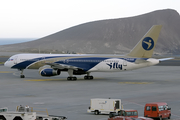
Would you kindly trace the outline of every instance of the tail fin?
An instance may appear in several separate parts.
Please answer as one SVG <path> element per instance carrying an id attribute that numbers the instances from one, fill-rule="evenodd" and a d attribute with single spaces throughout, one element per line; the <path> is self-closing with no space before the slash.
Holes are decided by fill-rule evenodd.
<path id="1" fill-rule="evenodd" d="M 153 52 L 154 49 L 158 38 L 160 32 L 162 27 L 161 25 L 155 25 L 151 27 L 151 28 L 143 37 L 138 43 L 131 51 L 128 55 L 129 56 L 134 57 L 149 58 L 152 56 Z"/>

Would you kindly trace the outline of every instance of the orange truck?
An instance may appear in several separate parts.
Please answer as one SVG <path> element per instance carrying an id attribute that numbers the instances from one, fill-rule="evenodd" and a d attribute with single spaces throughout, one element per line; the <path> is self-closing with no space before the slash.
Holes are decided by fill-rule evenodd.
<path id="1" fill-rule="evenodd" d="M 166 118 L 170 119 L 171 115 L 171 108 L 169 108 L 167 103 L 163 102 L 155 102 L 153 103 L 146 103 L 146 104 L 144 108 L 144 117 L 157 118 L 159 118 L 159 120 L 163 120 L 161 119 Z"/>

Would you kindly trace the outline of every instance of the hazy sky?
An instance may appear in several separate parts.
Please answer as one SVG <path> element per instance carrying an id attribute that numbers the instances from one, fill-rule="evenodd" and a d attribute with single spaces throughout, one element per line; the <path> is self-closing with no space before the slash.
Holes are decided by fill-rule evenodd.
<path id="1" fill-rule="evenodd" d="M 92 21 L 107 19 L 119 18 L 126 17 L 134 16 L 153 11 L 162 9 L 166 9 L 168 8 L 177 10 L 180 14 L 180 0 L 0 0 L 0 38 L 40 38 L 54 33 L 73 26 Z"/>

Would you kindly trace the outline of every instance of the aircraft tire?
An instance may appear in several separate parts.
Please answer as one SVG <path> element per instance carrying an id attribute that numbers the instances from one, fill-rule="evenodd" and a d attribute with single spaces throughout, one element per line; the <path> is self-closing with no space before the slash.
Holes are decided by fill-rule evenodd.
<path id="1" fill-rule="evenodd" d="M 77 80 L 77 77 L 72 77 L 72 80 L 75 81 Z"/>
<path id="2" fill-rule="evenodd" d="M 71 77 L 67 77 L 67 80 L 70 81 L 71 79 Z"/>
<path id="3" fill-rule="evenodd" d="M 89 78 L 86 76 L 84 76 L 84 79 L 87 80 Z"/>
<path id="4" fill-rule="evenodd" d="M 24 75 L 20 75 L 20 78 L 25 78 L 25 76 Z"/>
<path id="5" fill-rule="evenodd" d="M 87 80 L 92 80 L 93 78 L 93 76 L 84 76 L 84 79 Z"/>
<path id="6" fill-rule="evenodd" d="M 77 77 L 67 77 L 67 80 L 70 81 L 76 81 L 77 79 Z"/>
<path id="7" fill-rule="evenodd" d="M 91 81 L 93 78 L 93 76 L 90 76 Z"/>

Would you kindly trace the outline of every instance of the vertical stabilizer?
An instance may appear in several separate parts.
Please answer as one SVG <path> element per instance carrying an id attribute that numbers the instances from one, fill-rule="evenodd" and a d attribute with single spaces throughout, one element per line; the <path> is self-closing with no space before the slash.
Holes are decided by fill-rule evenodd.
<path id="1" fill-rule="evenodd" d="M 146 58 L 150 58 L 152 56 L 156 43 L 162 27 L 162 25 L 155 25 L 151 27 L 151 28 L 143 37 L 138 43 L 131 51 L 128 55 L 128 56 L 135 57 Z"/>

